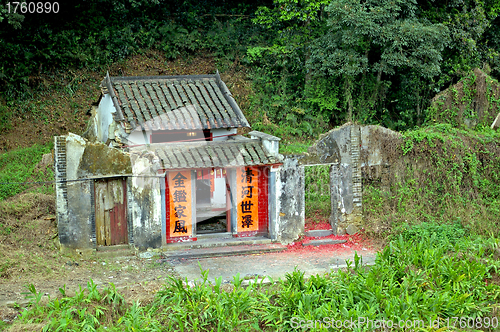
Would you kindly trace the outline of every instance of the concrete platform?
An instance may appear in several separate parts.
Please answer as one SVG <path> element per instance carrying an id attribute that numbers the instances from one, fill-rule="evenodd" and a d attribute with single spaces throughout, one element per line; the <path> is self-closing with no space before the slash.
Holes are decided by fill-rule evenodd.
<path id="1" fill-rule="evenodd" d="M 228 236 L 224 233 L 220 236 L 216 235 L 222 233 L 214 233 L 216 234 L 199 235 L 197 241 L 182 242 L 176 243 L 167 244 L 166 246 L 162 247 L 162 251 L 166 253 L 173 251 L 176 251 L 188 249 L 195 249 L 216 247 L 237 246 L 249 245 L 268 244 L 272 243 L 271 239 L 263 236 L 249 237 L 235 238 L 230 235 Z"/>
<path id="2" fill-rule="evenodd" d="M 224 282 L 231 282 L 238 273 L 240 279 L 247 279 L 249 283 L 256 278 L 263 279 L 270 276 L 275 281 L 280 278 L 284 278 L 286 274 L 293 272 L 296 267 L 305 273 L 305 277 L 310 277 L 311 275 L 322 274 L 335 270 L 347 267 L 346 260 L 354 261 L 355 250 L 346 249 L 340 252 L 318 251 L 295 252 L 291 251 L 276 252 L 239 256 L 226 256 L 190 259 L 175 259 L 165 260 L 170 264 L 183 280 L 187 278 L 190 283 L 201 278 L 201 270 L 209 270 L 208 280 L 212 282 L 217 278 L 221 277 Z M 376 253 L 370 250 L 362 250 L 357 253 L 363 258 L 363 265 L 373 265 L 375 261 Z"/>
<path id="3" fill-rule="evenodd" d="M 190 249 L 184 249 L 175 251 L 163 252 L 162 255 L 164 257 L 163 261 L 169 261 L 173 259 L 190 259 L 214 257 L 221 257 L 241 255 L 246 255 L 284 251 L 288 247 L 278 244 L 252 244 L 250 245 L 246 245 L 214 247 L 210 247 Z"/>

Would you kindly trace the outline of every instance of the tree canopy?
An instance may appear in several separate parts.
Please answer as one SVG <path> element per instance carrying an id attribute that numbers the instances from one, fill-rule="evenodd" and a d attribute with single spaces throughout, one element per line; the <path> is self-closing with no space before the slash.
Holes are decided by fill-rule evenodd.
<path id="1" fill-rule="evenodd" d="M 268 0 L 235 2 L 227 0 L 179 1 L 155 0 L 78 0 L 68 4 L 60 4 L 60 13 L 44 15 L 8 13 L 6 5 L 0 5 L 0 90 L 4 101 L 28 98 L 37 92 L 37 76 L 73 68 L 97 68 L 146 49 L 159 49 L 169 58 L 204 52 L 212 54 L 223 67 L 225 62 L 244 64 L 253 83 L 253 94 L 250 112 L 255 115 L 257 129 L 268 130 L 286 127 L 297 135 L 314 135 L 315 128 L 322 130 L 348 120 L 385 125 L 393 129 L 407 129 L 425 123 L 428 107 L 433 96 L 459 80 L 476 67 L 482 68 L 494 77 L 500 78 L 500 3 L 495 0 L 452 0 L 445 2 L 430 0 Z"/>

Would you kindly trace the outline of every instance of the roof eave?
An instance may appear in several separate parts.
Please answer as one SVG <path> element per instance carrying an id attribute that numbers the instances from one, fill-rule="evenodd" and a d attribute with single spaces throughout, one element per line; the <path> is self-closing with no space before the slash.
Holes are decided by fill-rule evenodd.
<path id="1" fill-rule="evenodd" d="M 242 122 L 239 127 L 244 127 L 251 128 L 243 113 L 232 96 L 231 92 L 229 90 L 226 85 L 222 80 L 219 74 L 218 69 L 215 75 L 217 84 L 221 90 L 221 91 L 231 107 L 232 107 L 234 111 L 237 115 L 242 121 Z"/>
<path id="2" fill-rule="evenodd" d="M 110 95 L 112 99 L 112 101 L 116 111 L 116 115 L 113 116 L 114 120 L 120 122 L 125 120 L 124 116 L 115 93 L 114 90 L 109 73 L 108 71 L 105 78 L 101 84 L 103 87 L 103 83 L 107 91 Z"/>

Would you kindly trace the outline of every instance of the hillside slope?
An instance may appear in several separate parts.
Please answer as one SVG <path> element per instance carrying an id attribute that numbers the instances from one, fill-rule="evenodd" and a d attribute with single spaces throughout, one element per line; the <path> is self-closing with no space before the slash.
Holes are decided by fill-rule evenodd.
<path id="1" fill-rule="evenodd" d="M 183 58 L 168 62 L 163 52 L 155 51 L 148 51 L 144 53 L 132 56 L 123 61 L 114 64 L 97 72 L 86 69 L 55 73 L 49 75 L 33 77 L 39 84 L 38 90 L 33 93 L 34 98 L 3 106 L 0 100 L 0 107 L 4 107 L 6 112 L 10 115 L 10 119 L 0 124 L 0 152 L 9 151 L 13 149 L 51 142 L 54 135 L 63 135 L 69 132 L 80 134 L 85 130 L 91 105 L 97 102 L 101 92 L 99 85 L 107 70 L 113 76 L 181 75 L 202 74 L 213 74 L 218 68 L 223 79 L 243 111 L 247 110 L 249 105 L 250 83 L 247 79 L 245 69 L 237 64 L 223 65 L 217 63 L 215 58 L 201 53 L 195 57 Z"/>

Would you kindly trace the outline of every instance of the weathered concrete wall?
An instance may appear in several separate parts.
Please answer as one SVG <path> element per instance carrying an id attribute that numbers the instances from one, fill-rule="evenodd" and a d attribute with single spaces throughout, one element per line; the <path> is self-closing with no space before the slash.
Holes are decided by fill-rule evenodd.
<path id="1" fill-rule="evenodd" d="M 93 243 L 92 234 L 91 183 L 91 181 L 80 181 L 76 182 L 69 182 L 67 187 L 68 207 L 68 214 L 67 243 L 60 243 L 62 245 L 76 249 L 91 248 L 95 247 L 95 243 Z"/>
<path id="2" fill-rule="evenodd" d="M 382 190 L 386 191 L 390 191 L 391 184 L 394 178 L 403 176 L 402 167 L 404 160 L 395 160 L 391 150 L 395 146 L 388 146 L 388 142 L 399 142 L 399 138 L 401 138 L 401 134 L 380 126 L 370 125 L 361 127 L 361 147 L 360 160 L 363 182 L 379 183 Z M 394 164 L 395 161 L 399 162 L 399 166 Z"/>
<path id="3" fill-rule="evenodd" d="M 78 164 L 77 164 L 77 172 L 76 176 L 80 178 L 116 175 L 128 175 L 132 174 L 131 160 L 129 154 L 122 151 L 122 150 L 110 148 L 101 143 L 94 143 L 86 142 Z"/>
<path id="4" fill-rule="evenodd" d="M 330 222 L 334 231 L 340 234 L 344 233 L 348 225 L 353 225 L 360 226 L 362 219 L 362 188 L 361 167 L 360 163 L 361 131 L 360 126 L 347 124 L 339 128 L 332 130 L 321 136 L 317 143 L 309 149 L 305 159 L 300 161 L 305 164 L 318 163 L 331 165 L 330 174 L 331 204 L 331 213 Z"/>
<path id="5" fill-rule="evenodd" d="M 90 206 L 91 202 L 90 196 L 90 183 L 87 181 L 78 181 L 78 168 L 87 143 L 82 137 L 70 133 L 65 137 L 56 137 L 56 154 L 61 155 L 56 160 L 56 181 L 58 181 L 56 188 L 56 208 L 59 238 L 62 248 L 67 249 L 82 249 L 93 247 L 92 238 Z"/>
<path id="6" fill-rule="evenodd" d="M 128 179 L 128 209 L 129 213 L 128 218 L 133 229 L 133 242 L 136 247 L 143 249 L 150 247 L 154 248 L 158 248 L 162 246 L 162 220 L 166 217 L 162 215 L 161 188 L 160 181 L 164 181 L 163 177 L 158 178 L 155 166 L 157 162 L 153 154 L 146 154 L 140 157 L 136 155 L 132 156 L 132 170 L 134 177 Z"/>
<path id="7" fill-rule="evenodd" d="M 289 243 L 297 239 L 304 232 L 305 218 L 305 211 L 304 178 L 305 174 L 303 166 L 299 165 L 298 158 L 290 157 L 284 160 L 282 166 L 275 172 L 277 180 L 276 183 L 276 195 L 277 199 L 276 204 L 276 215 L 272 217 L 276 220 L 275 228 L 272 230 L 272 234 L 275 234 L 275 239 L 283 243 Z"/>
<path id="8" fill-rule="evenodd" d="M 65 249 L 76 249 L 95 248 L 93 238 L 95 233 L 93 221 L 94 216 L 93 191 L 93 178 L 123 176 L 128 177 L 127 184 L 128 223 L 129 241 L 140 248 L 161 247 L 161 238 L 162 218 L 160 184 L 161 178 L 157 178 L 158 161 L 153 159 L 154 155 L 145 155 L 132 161 L 129 154 L 118 149 L 108 147 L 101 143 L 91 143 L 79 136 L 70 133 L 66 136 L 56 137 L 56 149 L 62 157 L 56 157 L 56 178 L 59 182 L 56 187 L 57 199 L 57 214 L 60 244 Z"/>

